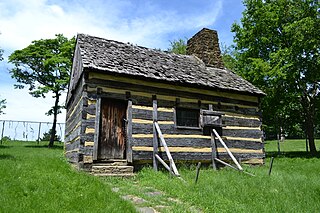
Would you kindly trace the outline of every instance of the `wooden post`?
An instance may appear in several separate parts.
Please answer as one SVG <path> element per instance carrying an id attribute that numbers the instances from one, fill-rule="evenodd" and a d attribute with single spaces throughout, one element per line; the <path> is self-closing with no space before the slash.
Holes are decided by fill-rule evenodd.
<path id="1" fill-rule="evenodd" d="M 225 143 L 221 138 L 215 129 L 213 129 L 213 132 L 218 139 L 219 141 L 223 146 L 227 152 L 228 154 L 231 158 L 238 168 L 238 169 L 242 171 L 243 169 L 234 156 L 229 149 Z"/>
<path id="2" fill-rule="evenodd" d="M 128 101 L 127 114 L 127 133 L 126 150 L 126 154 L 127 160 L 130 164 L 131 163 L 133 162 L 132 157 L 132 144 L 131 146 L 132 138 L 132 100 L 129 99 Z"/>
<path id="3" fill-rule="evenodd" d="M 201 166 L 201 162 L 198 162 L 198 164 L 196 168 L 196 175 L 195 184 L 197 184 L 200 171 Z"/>
<path id="4" fill-rule="evenodd" d="M 93 160 L 97 160 L 98 151 L 98 147 L 100 132 L 100 117 L 101 111 L 100 113 L 101 107 L 101 99 L 99 96 L 96 101 L 96 109 L 95 126 L 94 140 L 93 153 Z"/>
<path id="5" fill-rule="evenodd" d="M 5 125 L 5 121 L 3 121 L 3 126 L 1 136 L 1 145 L 3 142 L 3 138 Z"/>
<path id="6" fill-rule="evenodd" d="M 212 156 L 212 166 L 214 170 L 217 170 L 218 169 L 217 166 L 215 159 L 217 158 L 217 154 L 216 143 L 215 135 L 214 137 L 213 132 L 211 132 L 211 140 Z"/>
<path id="7" fill-rule="evenodd" d="M 270 165 L 268 174 L 270 177 L 271 174 L 273 165 L 274 157 L 272 157 L 270 163 Z"/>
<path id="8" fill-rule="evenodd" d="M 156 154 L 158 154 L 158 136 L 157 131 L 155 126 L 155 122 L 157 122 L 157 100 L 155 94 L 153 97 L 152 95 L 153 103 L 153 169 L 156 171 L 158 171 L 158 163 L 156 158 Z"/>
<path id="9" fill-rule="evenodd" d="M 37 144 L 39 145 L 40 139 L 41 123 L 40 121 L 39 125 L 38 134 Z"/>

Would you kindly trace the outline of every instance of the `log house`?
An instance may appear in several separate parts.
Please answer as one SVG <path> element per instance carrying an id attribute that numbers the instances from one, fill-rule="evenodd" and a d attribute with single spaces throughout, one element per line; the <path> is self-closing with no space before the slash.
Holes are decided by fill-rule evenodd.
<path id="1" fill-rule="evenodd" d="M 154 140 L 156 136 L 153 122 L 157 121 L 170 150 L 173 159 L 177 162 L 205 162 L 210 163 L 212 159 L 212 152 L 210 130 L 214 127 L 219 133 L 236 158 L 241 158 L 241 163 L 262 164 L 265 156 L 263 138 L 261 113 L 259 109 L 260 99 L 266 94 L 233 72 L 224 68 L 221 58 L 217 33 L 216 31 L 204 28 L 189 40 L 187 50 L 188 55 L 180 55 L 82 34 L 77 35 L 73 64 L 66 104 L 67 111 L 66 120 L 65 157 L 80 169 L 91 171 L 93 164 L 114 159 L 118 159 L 132 165 L 147 163 L 152 163 L 155 151 L 166 160 L 161 145 L 154 150 Z M 217 150 L 219 158 L 228 158 L 223 147 L 218 145 Z"/>

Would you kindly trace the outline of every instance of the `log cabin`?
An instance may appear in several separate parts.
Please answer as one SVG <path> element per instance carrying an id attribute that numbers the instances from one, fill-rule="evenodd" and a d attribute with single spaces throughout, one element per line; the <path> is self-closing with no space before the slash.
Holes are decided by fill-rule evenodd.
<path id="1" fill-rule="evenodd" d="M 159 141 L 159 134 L 156 128 L 155 121 L 161 131 L 161 137 L 165 140 L 172 158 L 176 162 L 212 162 L 212 129 L 216 130 L 237 159 L 241 159 L 241 163 L 263 164 L 265 158 L 260 107 L 260 100 L 265 94 L 259 89 L 232 71 L 225 68 L 222 62 L 217 33 L 216 31 L 204 28 L 187 41 L 187 55 L 181 55 L 147 48 L 139 46 L 82 34 L 77 35 L 75 51 L 66 104 L 65 157 L 78 168 L 91 172 L 98 168 L 101 163 L 123 163 L 115 165 L 131 166 L 157 162 L 156 155 L 167 161 L 168 157 Z M 228 158 L 225 148 L 217 143 L 216 152 L 220 159 Z"/>

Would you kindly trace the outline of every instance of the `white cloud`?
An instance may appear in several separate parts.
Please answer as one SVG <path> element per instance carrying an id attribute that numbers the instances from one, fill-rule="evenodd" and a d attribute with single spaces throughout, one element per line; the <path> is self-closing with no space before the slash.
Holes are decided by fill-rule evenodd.
<path id="1" fill-rule="evenodd" d="M 166 10 L 150 3 L 144 5 L 144 7 L 138 9 L 144 11 L 142 15 L 134 16 L 135 6 L 133 2 L 127 1 L 79 1 L 62 4 L 58 2 L 54 3 L 50 3 L 45 0 L 12 0 L 0 3 L 0 11 L 5 11 L 0 14 L 0 29 L 2 33 L 0 37 L 0 41 L 3 48 L 12 50 L 23 48 L 33 40 L 44 38 L 51 38 L 57 33 L 62 33 L 69 37 L 73 36 L 80 32 L 122 41 L 127 41 L 141 45 L 146 45 L 156 47 L 153 43 L 160 45 L 159 48 L 165 45 L 160 42 L 167 42 L 166 38 L 161 40 L 166 34 L 181 30 L 196 29 L 200 27 L 211 25 L 215 22 L 217 16 L 222 8 L 222 1 L 217 1 L 213 4 L 209 5 L 204 13 L 198 14 L 180 14 L 176 11 L 172 10 Z M 133 14 L 133 17 L 125 16 L 126 13 Z M 161 39 L 159 42 L 155 38 Z"/>
<path id="2" fill-rule="evenodd" d="M 132 43 L 153 48 L 167 48 L 168 42 L 167 34 L 189 30 L 194 30 L 214 24 L 217 17 L 222 9 L 222 0 L 212 2 L 210 5 L 208 2 L 201 13 L 183 14 L 173 8 L 168 9 L 155 4 L 158 2 L 148 1 L 122 1 L 92 0 L 88 1 L 84 0 L 79 1 L 35 0 L 12 0 L 0 2 L 0 47 L 5 50 L 5 56 L 9 55 L 14 50 L 24 48 L 34 40 L 52 38 L 58 33 L 62 33 L 69 38 L 79 33 L 83 33 L 115 40 Z M 18 90 L 14 90 L 12 85 L 7 84 L 8 80 L 0 79 L 0 92 L 1 98 L 6 98 L 8 103 L 5 115 L 1 115 L 0 119 L 28 120 L 37 121 L 51 121 L 51 117 L 48 117 L 43 114 L 53 105 L 53 99 L 49 98 L 46 99 L 34 98 L 25 91 Z M 64 122 L 64 114 L 59 116 L 59 122 Z M 3 66 L 0 66 L 0 72 L 7 72 Z"/>

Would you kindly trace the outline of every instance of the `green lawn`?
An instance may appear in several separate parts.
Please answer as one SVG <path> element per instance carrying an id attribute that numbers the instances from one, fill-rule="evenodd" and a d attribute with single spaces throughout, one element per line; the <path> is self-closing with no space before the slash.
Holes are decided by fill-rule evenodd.
<path id="1" fill-rule="evenodd" d="M 0 212 L 135 212 L 134 208 L 130 203 L 119 198 L 119 196 L 111 192 L 110 186 L 108 186 L 98 178 L 74 171 L 66 161 L 63 155 L 63 145 L 61 144 L 52 149 L 48 149 L 44 144 L 38 146 L 35 142 L 7 142 L 0 146 Z"/>
<path id="2" fill-rule="evenodd" d="M 63 150 L 61 144 L 52 149 L 48 149 L 44 146 L 29 142 L 8 142 L 0 146 L 0 176 L 1 180 L 0 189 L 0 212 L 134 212 L 135 208 L 127 201 L 122 200 L 120 196 L 128 195 L 143 198 L 145 202 L 135 205 L 153 207 L 160 212 L 195 212 L 199 211 L 208 212 L 320 212 L 320 157 L 312 157 L 305 153 L 305 140 L 288 140 L 281 144 L 281 155 L 278 157 L 276 141 L 266 141 L 267 160 L 265 166 L 244 166 L 246 170 L 254 174 L 254 177 L 226 168 L 216 171 L 209 168 L 201 168 L 198 184 L 194 184 L 195 174 L 195 165 L 178 167 L 184 181 L 170 177 L 166 171 L 155 172 L 149 167 L 145 168 L 138 172 L 135 178 L 128 179 L 114 178 L 97 178 L 81 172 L 77 172 L 72 169 L 63 157 Z M 271 176 L 268 176 L 269 163 L 271 155 L 275 157 Z M 149 196 L 152 191 L 160 192 L 158 196 Z M 319 151 L 320 140 L 317 145 Z M 118 189 L 112 192 L 111 188 Z"/>
<path id="3" fill-rule="evenodd" d="M 267 157 L 265 166 L 245 166 L 245 169 L 255 175 L 254 177 L 226 168 L 219 171 L 214 171 L 209 168 L 203 168 L 200 173 L 198 184 L 194 184 L 195 174 L 196 176 L 195 165 L 190 168 L 180 168 L 180 172 L 186 183 L 176 178 L 171 178 L 166 171 L 160 172 L 155 172 L 150 168 L 146 168 L 139 172 L 136 180 L 124 181 L 117 179 L 105 179 L 112 186 L 116 186 L 124 192 L 136 195 L 148 199 L 144 189 L 151 187 L 163 192 L 165 195 L 149 201 L 148 205 L 156 206 L 162 204 L 164 200 L 171 208 L 167 209 L 168 212 L 184 212 L 190 210 L 190 206 L 194 206 L 199 209 L 205 212 L 320 212 L 320 161 L 319 156 L 314 158 L 303 152 L 305 142 L 302 140 L 288 140 L 280 145 L 283 151 L 281 156 L 276 156 L 277 146 L 276 141 L 268 141 L 266 145 Z M 270 156 L 275 156 L 273 169 L 270 177 L 268 175 Z M 164 196 L 178 198 L 182 203 L 169 202 Z M 320 144 L 318 140 L 318 149 Z"/>

